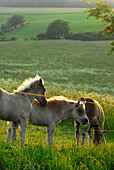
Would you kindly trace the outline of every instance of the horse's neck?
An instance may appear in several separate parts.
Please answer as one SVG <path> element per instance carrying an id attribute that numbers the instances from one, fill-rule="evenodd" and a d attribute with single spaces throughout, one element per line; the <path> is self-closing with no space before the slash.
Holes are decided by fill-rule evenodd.
<path id="1" fill-rule="evenodd" d="M 65 105 L 64 103 L 61 109 L 60 119 L 62 119 L 72 116 L 73 106 L 73 104 L 70 104 L 66 103 Z"/>
<path id="2" fill-rule="evenodd" d="M 36 96 L 34 95 L 26 94 L 28 97 L 31 103 L 32 103 L 34 99 Z M 33 90 L 29 89 L 28 88 L 27 92 L 24 93 L 30 93 L 34 94 Z"/>

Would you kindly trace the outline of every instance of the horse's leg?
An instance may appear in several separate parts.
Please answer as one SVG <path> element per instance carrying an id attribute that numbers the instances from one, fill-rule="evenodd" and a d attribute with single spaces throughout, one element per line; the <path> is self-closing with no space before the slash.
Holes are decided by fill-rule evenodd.
<path id="1" fill-rule="evenodd" d="M 80 137 L 79 128 L 80 124 L 75 118 L 74 120 L 75 132 L 76 142 L 77 140 L 77 147 L 79 144 L 79 135 Z"/>
<path id="2" fill-rule="evenodd" d="M 88 136 L 89 134 L 88 139 L 90 144 L 91 144 L 92 138 L 91 129 L 88 130 Z"/>
<path id="3" fill-rule="evenodd" d="M 100 136 L 98 132 L 98 128 L 97 125 L 94 129 L 94 136 L 93 143 L 95 144 L 99 144 L 100 140 Z"/>
<path id="4" fill-rule="evenodd" d="M 11 138 L 11 128 L 10 126 L 7 132 L 7 136 L 6 141 L 7 144 L 10 140 Z"/>
<path id="5" fill-rule="evenodd" d="M 105 138 L 103 134 L 103 128 L 98 127 L 98 129 L 97 127 L 98 133 L 100 137 L 101 142 L 105 144 L 104 145 L 106 144 Z"/>
<path id="6" fill-rule="evenodd" d="M 20 120 L 20 126 L 21 128 L 20 133 L 20 137 L 21 147 L 24 147 L 25 137 L 26 133 L 27 123 L 25 119 L 21 119 L 23 120 Z"/>
<path id="7" fill-rule="evenodd" d="M 11 126 L 13 132 L 11 132 L 11 139 L 13 143 L 16 139 L 16 130 L 18 127 L 19 123 L 15 122 L 13 122 L 12 121 Z"/>
<path id="8" fill-rule="evenodd" d="M 48 145 L 50 146 L 52 144 L 53 140 L 53 136 L 55 125 L 56 124 L 52 124 L 48 126 L 47 129 L 47 133 Z"/>
<path id="9" fill-rule="evenodd" d="M 84 130 L 82 134 L 82 143 L 80 144 L 84 145 L 86 137 L 86 136 L 87 131 L 85 127 Z"/>

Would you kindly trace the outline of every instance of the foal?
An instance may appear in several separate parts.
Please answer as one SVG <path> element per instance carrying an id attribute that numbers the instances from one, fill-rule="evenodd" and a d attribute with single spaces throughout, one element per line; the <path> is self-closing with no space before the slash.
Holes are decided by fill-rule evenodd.
<path id="1" fill-rule="evenodd" d="M 34 100 L 32 104 L 33 110 L 31 114 L 30 113 L 29 121 L 31 124 L 39 126 L 45 126 L 47 127 L 47 131 L 48 145 L 51 145 L 53 141 L 53 135 L 56 124 L 61 120 L 65 118 L 72 117 L 76 118 L 77 120 L 85 126 L 86 129 L 87 127 L 89 122 L 87 117 L 85 113 L 84 102 L 78 101 L 69 100 L 63 97 L 53 97 L 49 99 L 48 98 L 46 107 L 42 107 L 38 101 L 36 100 Z"/>
<path id="2" fill-rule="evenodd" d="M 94 127 L 94 138 L 93 142 L 95 143 L 99 143 L 99 141 L 103 142 L 105 145 L 104 130 L 103 132 L 104 118 L 104 114 L 102 106 L 96 101 L 91 98 L 81 97 L 82 98 L 78 98 L 78 102 L 79 101 L 85 102 L 85 106 L 86 114 L 89 119 L 89 122 L 90 126 L 88 132 L 89 137 L 89 141 L 93 140 L 92 139 L 91 130 L 92 127 Z M 76 132 L 77 146 L 79 142 L 79 128 L 80 124 L 78 120 L 74 119 Z M 86 135 L 86 131 L 88 130 L 84 129 L 84 132 L 82 134 L 82 143 L 84 146 Z"/>
<path id="3" fill-rule="evenodd" d="M 32 111 L 31 103 L 35 97 L 38 99 L 42 106 L 45 106 L 47 101 L 46 102 L 46 98 L 42 96 L 37 96 L 37 94 L 42 95 L 44 95 L 45 91 L 44 85 L 42 80 L 41 77 L 37 76 L 34 79 L 30 78 L 24 81 L 18 88 L 14 93 L 9 93 L 0 88 L 0 119 L 3 120 L 9 121 L 13 122 L 11 124 L 13 132 L 12 135 L 11 140 L 12 138 L 12 142 L 15 140 L 16 136 L 16 129 L 20 123 L 21 128 L 20 135 L 21 146 L 23 146 L 25 138 L 26 129 L 27 123 L 28 118 L 29 120 L 29 116 Z M 11 132 L 11 126 L 8 130 L 7 137 L 6 141 L 8 142 L 10 138 Z M 29 94 L 35 93 L 36 95 L 32 96 L 34 95 L 23 94 L 23 92 L 26 93 L 31 93 Z"/>

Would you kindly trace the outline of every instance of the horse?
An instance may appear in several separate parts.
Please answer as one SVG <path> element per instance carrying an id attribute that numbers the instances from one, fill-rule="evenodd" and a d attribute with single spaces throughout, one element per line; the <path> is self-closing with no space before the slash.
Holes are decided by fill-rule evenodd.
<path id="1" fill-rule="evenodd" d="M 85 126 L 86 129 L 88 124 L 88 119 L 85 113 L 84 106 L 84 102 L 69 100 L 66 98 L 62 96 L 55 96 L 57 97 L 52 97 L 49 99 L 47 99 L 47 103 L 46 107 L 42 107 L 39 103 L 38 101 L 34 100 L 32 104 L 33 110 L 31 114 L 30 113 L 29 121 L 31 124 L 39 126 L 46 126 L 47 128 L 47 135 L 48 143 L 49 147 L 52 143 L 53 141 L 53 135 L 56 124 L 65 118 L 72 117 L 76 118 L 77 120 Z"/>
<path id="2" fill-rule="evenodd" d="M 101 142 L 105 144 L 106 143 L 105 140 L 104 135 L 105 131 L 103 130 L 104 120 L 104 114 L 102 106 L 96 101 L 93 99 L 91 98 L 81 97 L 77 99 L 77 101 L 84 102 L 85 102 L 85 106 L 86 114 L 89 120 L 89 126 L 90 126 L 88 130 L 89 140 L 90 143 L 92 139 L 91 130 L 91 128 L 94 127 L 94 136 L 93 143 L 97 143 L 97 144 Z M 76 134 L 77 146 L 79 143 L 79 135 L 80 137 L 79 128 L 80 124 L 78 120 L 76 119 L 74 119 L 75 129 L 76 132 L 74 133 Z M 83 146 L 85 142 L 86 134 L 87 131 L 84 127 L 84 132 L 82 134 L 82 144 Z"/>
<path id="3" fill-rule="evenodd" d="M 31 104 L 35 97 L 39 101 L 42 106 L 45 106 L 47 102 L 46 98 L 43 96 L 40 95 L 44 95 L 46 90 L 44 86 L 43 80 L 38 75 L 34 78 L 30 78 L 26 80 L 19 86 L 17 90 L 12 93 L 9 93 L 1 88 L 0 89 L 0 119 L 2 120 L 9 121 L 13 122 L 11 124 L 13 132 L 12 135 L 11 140 L 12 138 L 12 142 L 15 140 L 16 136 L 16 129 L 20 123 L 21 130 L 20 131 L 20 136 L 21 148 L 24 144 L 26 131 L 27 123 L 29 116 L 32 111 L 32 109 Z M 11 135 L 11 128 L 9 128 L 7 133 L 7 137 L 6 142 L 8 142 L 10 137 L 8 136 Z M 34 93 L 35 93 L 35 95 L 31 95 Z"/>
<path id="4" fill-rule="evenodd" d="M 30 112 L 29 120 L 29 124 L 31 124 L 37 126 L 43 126 L 47 127 L 47 135 L 48 143 L 49 147 L 52 143 L 53 141 L 53 135 L 56 124 L 65 118 L 72 117 L 76 118 L 79 122 L 83 124 L 85 128 L 88 128 L 88 124 L 89 124 L 88 118 L 85 113 L 84 102 L 79 101 L 69 100 L 66 98 L 62 96 L 55 96 L 57 97 L 52 97 L 49 99 L 47 99 L 47 103 L 45 107 L 42 107 L 39 102 L 38 100 L 34 99 L 32 103 L 32 109 L 33 107 L 31 114 Z"/>

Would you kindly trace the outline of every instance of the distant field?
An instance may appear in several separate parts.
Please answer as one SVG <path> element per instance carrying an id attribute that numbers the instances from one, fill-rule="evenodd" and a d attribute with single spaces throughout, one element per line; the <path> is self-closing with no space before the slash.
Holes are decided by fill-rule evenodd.
<path id="1" fill-rule="evenodd" d="M 70 29 L 71 32 L 75 33 L 94 32 L 98 32 L 102 30 L 103 25 L 98 21 L 91 18 L 88 20 L 86 19 L 87 15 L 88 14 L 83 13 L 84 9 L 79 8 L 0 8 L 0 25 L 5 23 L 9 17 L 10 18 L 12 15 L 16 14 L 20 14 L 24 16 L 25 18 L 25 23 L 29 23 L 24 26 L 10 32 L 5 35 L 9 38 L 13 37 L 17 37 L 18 40 L 24 40 L 22 39 L 27 38 L 29 39 L 36 36 L 36 35 L 41 33 L 45 33 L 47 28 L 49 24 L 55 20 L 60 19 L 64 21 L 68 22 Z"/>
<path id="2" fill-rule="evenodd" d="M 0 78 L 4 78 L 6 79 L 11 78 L 17 81 L 22 81 L 30 76 L 34 77 L 38 73 L 45 81 L 46 86 L 54 86 L 58 87 L 69 88 L 69 89 L 74 88 L 78 90 L 83 90 L 84 88 L 90 92 L 96 92 L 102 94 L 107 94 L 114 95 L 114 86 L 113 88 L 114 81 L 113 76 L 114 78 L 114 60 L 113 55 L 109 56 L 106 55 L 109 49 L 109 45 L 110 41 L 102 41 L 88 42 L 76 41 L 60 40 L 56 41 L 52 40 L 48 40 L 44 41 L 32 41 L 0 42 Z"/>
<path id="3" fill-rule="evenodd" d="M 51 14 L 56 13 L 72 13 L 70 12 L 74 13 L 78 12 L 82 12 L 86 9 L 84 8 L 40 8 L 42 7 L 38 8 L 22 8 L 16 7 L 18 8 L 14 7 L 0 7 L 0 14 L 4 13 L 15 14 L 32 14 L 37 13 L 35 14 L 44 13 L 42 14 L 47 13 L 53 13 Z"/>

